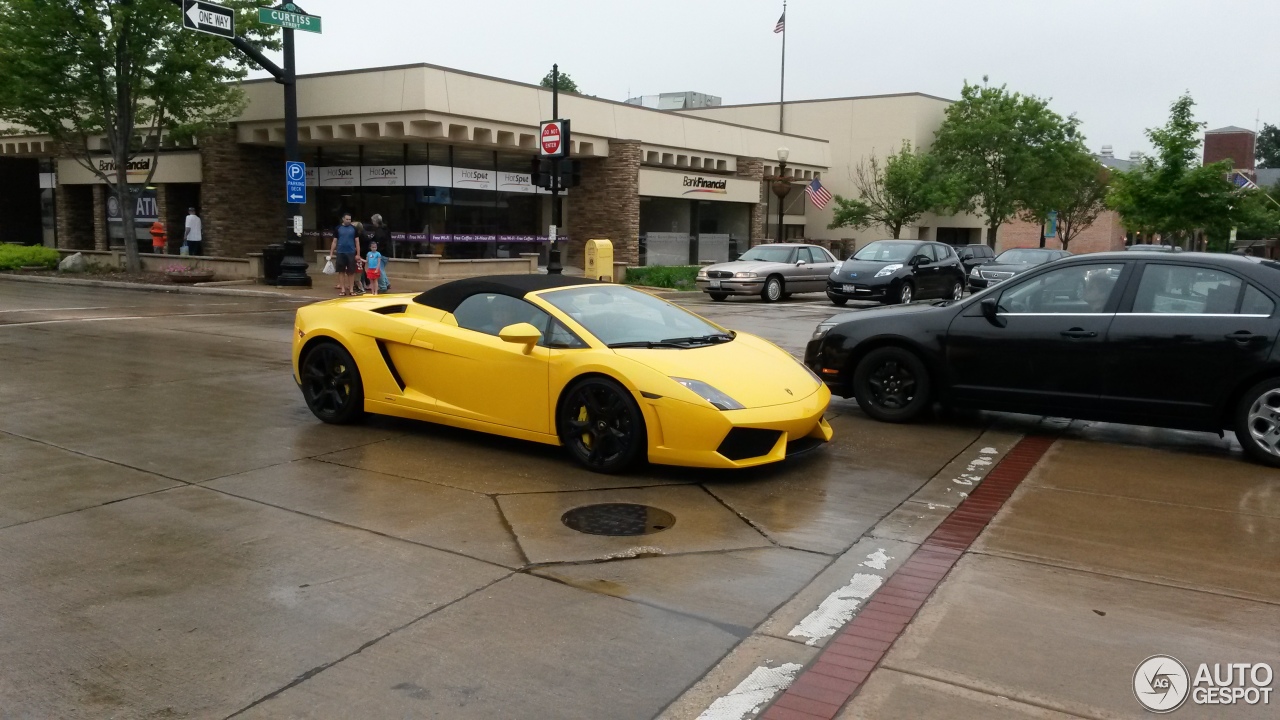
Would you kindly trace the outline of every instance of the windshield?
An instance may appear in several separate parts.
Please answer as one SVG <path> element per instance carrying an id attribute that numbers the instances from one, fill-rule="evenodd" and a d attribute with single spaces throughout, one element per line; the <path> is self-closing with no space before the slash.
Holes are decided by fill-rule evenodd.
<path id="1" fill-rule="evenodd" d="M 793 258 L 795 251 L 795 247 L 761 246 L 757 246 L 742 254 L 739 258 L 740 261 L 756 261 L 782 263 L 789 264 L 793 262 Z"/>
<path id="2" fill-rule="evenodd" d="M 724 341 L 731 338 L 720 329 L 688 311 L 648 294 L 626 287 L 602 284 L 555 291 L 542 294 L 541 298 L 572 318 L 602 342 L 611 346 L 623 343 L 671 343 L 691 346 Z"/>
<path id="3" fill-rule="evenodd" d="M 854 255 L 853 259 L 863 261 L 886 262 L 905 262 L 911 258 L 919 244 L 914 242 L 876 241 L 865 246 Z"/>
<path id="4" fill-rule="evenodd" d="M 997 256 L 995 261 L 999 263 L 1037 265 L 1050 261 L 1053 257 L 1051 251 L 1034 249 L 1012 249 L 1004 252 Z"/>

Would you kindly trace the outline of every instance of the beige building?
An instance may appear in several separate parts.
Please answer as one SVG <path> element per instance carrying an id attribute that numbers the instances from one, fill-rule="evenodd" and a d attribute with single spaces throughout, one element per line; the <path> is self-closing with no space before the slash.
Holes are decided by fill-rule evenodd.
<path id="1" fill-rule="evenodd" d="M 830 141 L 830 169 L 821 177 L 821 184 L 836 196 L 859 197 L 853 181 L 856 166 L 871 155 L 881 158 L 900 149 L 905 140 L 917 149 L 928 149 L 951 101 L 919 93 L 898 94 L 786 102 L 782 123 L 787 132 Z M 834 202 L 822 210 L 812 206 L 798 186 L 783 200 L 784 237 L 831 241 L 854 238 L 858 245 L 890 236 L 886 229 L 828 228 L 833 216 Z M 983 218 L 970 216 L 941 216 L 927 214 L 914 226 L 902 230 L 903 237 L 933 239 L 953 244 L 982 243 Z M 685 115 L 774 130 L 779 128 L 779 103 L 729 105 L 680 111 Z M 768 212 L 768 237 L 777 237 L 778 203 L 771 196 Z M 802 187 L 806 179 L 802 172 L 794 173 L 788 160 L 788 175 L 799 175 L 793 182 Z M 765 175 L 776 174 L 776 161 L 765 166 Z"/>
<path id="2" fill-rule="evenodd" d="M 539 87 L 431 65 L 423 64 L 301 76 L 298 89 L 301 146 L 308 169 L 308 201 L 303 210 L 305 234 L 317 247 L 327 245 L 326 234 L 347 211 L 360 220 L 381 214 L 391 229 L 397 257 L 429 253 L 450 257 L 505 257 L 546 250 L 552 198 L 529 182 L 539 123 L 552 117 L 552 93 Z M 567 263 L 578 264 L 584 240 L 602 237 L 614 240 L 617 257 L 631 263 L 669 264 L 719 260 L 764 238 L 764 165 L 786 145 L 799 178 L 822 177 L 831 163 L 831 142 L 711 117 L 694 117 L 566 93 L 559 100 L 560 116 L 572 120 L 572 156 L 581 162 L 582 185 L 566 193 L 559 236 L 568 236 Z M 158 216 L 176 230 L 188 206 L 197 207 L 204 219 L 206 254 L 238 257 L 285 238 L 282 87 L 269 79 L 245 82 L 246 110 L 226 130 L 185 146 L 163 140 L 150 185 L 136 211 L 143 227 Z M 0 139 L 0 186 L 22 189 L 9 195 L 10 240 L 93 250 L 123 243 L 117 211 L 101 180 L 69 157 L 58 157 L 49 137 L 21 134 Z M 152 169 L 145 155 L 124 171 L 141 183 Z M 117 171 L 105 156 L 93 160 L 109 175 Z"/>

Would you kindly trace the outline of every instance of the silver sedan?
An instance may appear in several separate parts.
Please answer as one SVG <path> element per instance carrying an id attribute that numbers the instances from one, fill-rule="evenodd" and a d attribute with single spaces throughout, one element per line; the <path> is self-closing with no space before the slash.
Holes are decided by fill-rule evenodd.
<path id="1" fill-rule="evenodd" d="M 840 263 L 822 246 L 794 244 L 764 244 L 750 249 L 735 261 L 713 265 L 700 269 L 696 279 L 697 287 L 711 296 L 714 301 L 723 301 L 730 295 L 758 295 L 766 302 L 775 302 L 795 293 L 825 291 L 828 277 Z"/>

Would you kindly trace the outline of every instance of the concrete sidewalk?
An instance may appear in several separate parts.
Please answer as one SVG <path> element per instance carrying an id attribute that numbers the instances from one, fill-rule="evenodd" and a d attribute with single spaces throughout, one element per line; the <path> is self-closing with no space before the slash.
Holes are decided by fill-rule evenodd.
<path id="1" fill-rule="evenodd" d="M 839 718 L 938 718 L 1151 717 L 1135 696 L 1135 672 L 1147 657 L 1166 654 L 1181 661 L 1193 681 L 1201 664 L 1264 663 L 1280 668 L 1280 481 L 1280 472 L 1237 459 L 1196 454 L 1196 443 L 1209 442 L 1194 434 L 1142 430 L 1141 434 L 1169 445 L 1173 451 L 1067 438 L 1055 445 L 947 577 Z M 1269 704 L 1197 705 L 1203 689 L 1195 687 L 1175 715 L 1187 718 L 1275 718 L 1280 712 L 1280 699 L 1272 694 Z M 1073 424 L 1071 435 L 1113 436 L 1113 428 Z"/>

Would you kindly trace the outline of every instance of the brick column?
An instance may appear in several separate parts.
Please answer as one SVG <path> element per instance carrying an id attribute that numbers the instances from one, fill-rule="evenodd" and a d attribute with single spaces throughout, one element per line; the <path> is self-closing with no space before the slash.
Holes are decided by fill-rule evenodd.
<path id="1" fill-rule="evenodd" d="M 199 141 L 202 167 L 201 201 L 199 209 L 203 230 L 203 253 L 208 256 L 241 257 L 250 252 L 260 251 L 264 245 L 281 242 L 284 238 L 284 155 L 282 149 L 251 146 L 238 143 L 233 132 L 225 131 L 202 136 Z"/>
<path id="2" fill-rule="evenodd" d="M 633 266 L 638 264 L 639 244 L 639 214 L 640 208 L 638 187 L 641 150 L 639 141 L 610 141 L 608 158 L 582 160 L 582 184 L 571 190 L 567 198 L 569 224 L 567 231 L 571 239 L 565 251 L 562 263 L 581 268 L 584 264 L 583 249 L 586 239 L 607 238 L 613 242 L 615 260 L 625 262 Z"/>
<path id="3" fill-rule="evenodd" d="M 750 226 L 750 237 L 748 247 L 765 242 L 766 228 L 768 190 L 763 180 L 764 174 L 764 163 L 762 159 L 754 158 L 737 157 L 737 177 L 753 180 L 758 184 L 760 189 L 759 200 L 751 209 Z"/>
<path id="4" fill-rule="evenodd" d="M 107 185 L 92 185 L 93 200 L 92 221 L 94 249 L 99 250 L 109 250 L 109 242 L 106 215 L 106 201 L 108 190 Z"/>
<path id="5" fill-rule="evenodd" d="M 94 208 L 93 185 L 60 185 L 55 191 L 57 242 L 59 248 L 82 250 L 93 249 L 95 245 Z"/>

